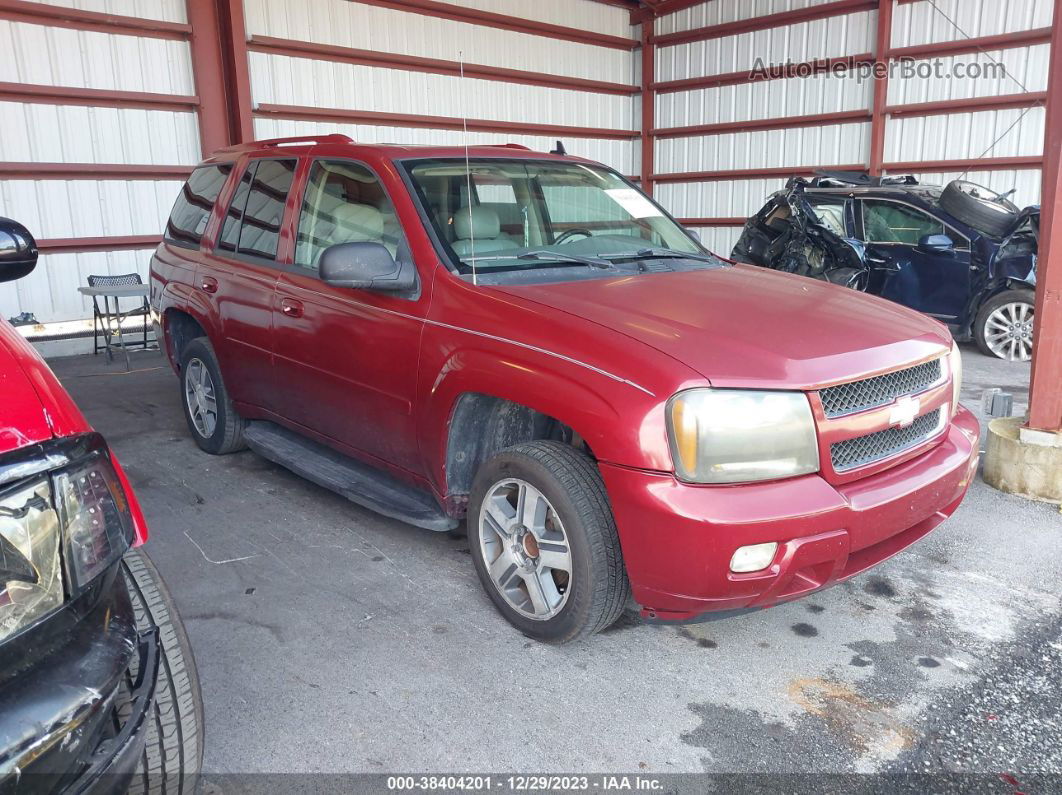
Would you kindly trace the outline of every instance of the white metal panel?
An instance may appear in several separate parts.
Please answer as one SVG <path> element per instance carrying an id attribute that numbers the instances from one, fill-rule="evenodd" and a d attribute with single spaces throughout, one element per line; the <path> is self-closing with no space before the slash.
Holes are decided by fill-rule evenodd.
<path id="1" fill-rule="evenodd" d="M 0 215 L 18 219 L 39 239 L 161 234 L 173 204 L 182 186 L 181 181 L 89 180 L 9 180 L 0 182 Z"/>
<path id="2" fill-rule="evenodd" d="M 656 123 L 658 127 L 671 127 L 849 111 L 869 108 L 873 95 L 872 82 L 826 75 L 806 79 L 792 78 L 757 82 L 662 94 L 656 96 Z"/>
<path id="3" fill-rule="evenodd" d="M 784 167 L 844 165 L 863 163 L 869 150 L 870 123 L 866 122 L 806 128 L 799 128 L 656 140 L 656 173 L 665 173 Z"/>
<path id="4" fill-rule="evenodd" d="M 0 20 L 0 81 L 47 85 L 191 95 L 195 93 L 188 42 L 113 34 Z"/>
<path id="5" fill-rule="evenodd" d="M 963 179 L 1004 193 L 1014 188 L 1015 192 L 1010 198 L 1019 208 L 1039 204 L 1041 199 L 1042 176 L 1041 170 L 989 171 L 969 171 L 964 174 L 957 172 L 916 173 L 916 177 L 922 184 L 945 185 L 955 179 Z"/>
<path id="6" fill-rule="evenodd" d="M 629 96 L 609 95 L 452 76 L 250 52 L 249 63 L 253 96 L 256 103 L 292 104 L 326 108 L 344 108 L 410 114 L 476 118 L 623 129 L 633 128 L 633 102 Z"/>
<path id="7" fill-rule="evenodd" d="M 656 48 L 656 76 L 658 81 L 665 81 L 740 71 L 753 70 L 759 62 L 763 65 L 806 62 L 818 58 L 830 58 L 873 51 L 875 41 L 876 11 L 868 11 L 720 38 Z"/>
<path id="8" fill-rule="evenodd" d="M 786 179 L 754 179 L 744 180 L 680 183 L 660 183 L 655 188 L 655 199 L 674 216 L 680 218 L 696 218 L 745 217 L 753 215 L 761 209 L 769 195 L 784 187 Z"/>
<path id="9" fill-rule="evenodd" d="M 108 108 L 0 102 L 0 139 L 3 143 L 3 160 L 10 161 L 54 162 L 87 162 L 127 164 L 195 164 L 201 156 L 196 115 L 192 113 L 126 108 Z"/>
<path id="10" fill-rule="evenodd" d="M 35 271 L 20 280 L 3 285 L 0 289 L 0 317 L 9 318 L 24 312 L 31 312 L 42 323 L 47 323 L 86 319 L 92 316 L 92 301 L 77 292 L 77 288 L 86 284 L 89 274 L 121 274 L 139 272 L 146 282 L 152 249 L 125 251 L 45 254 L 41 256 Z"/>
<path id="11" fill-rule="evenodd" d="M 306 0 L 297 4 L 284 0 L 245 0 L 247 33 L 415 56 L 465 61 L 480 64 L 623 83 L 631 82 L 634 56 L 630 51 L 594 46 L 487 27 L 341 0 Z"/>
<path id="12" fill-rule="evenodd" d="M 413 145 L 439 145 L 446 146 L 461 145 L 467 141 L 471 145 L 509 143 L 518 143 L 540 152 L 548 152 L 555 144 L 555 137 L 469 132 L 467 137 L 460 131 L 389 127 L 259 118 L 255 120 L 255 133 L 258 138 L 336 133 L 346 134 L 356 141 L 367 143 L 399 143 Z M 632 175 L 638 173 L 640 148 L 637 141 L 565 138 L 564 143 L 569 154 L 585 157 L 605 164 L 625 175 Z"/>
<path id="13" fill-rule="evenodd" d="M 886 127 L 885 162 L 899 162 L 1022 156 L 1035 156 L 1042 153 L 1045 117 L 1044 107 L 1026 109 L 1013 109 L 954 114 L 939 116 L 890 119 Z"/>
<path id="14" fill-rule="evenodd" d="M 536 0 L 532 3 L 522 0 L 440 0 L 453 5 L 523 18 L 612 36 L 631 37 L 630 14 L 628 9 L 610 6 L 590 0 Z"/>
<path id="15" fill-rule="evenodd" d="M 888 85 L 889 104 L 904 104 L 994 96 L 1017 93 L 1047 91 L 1050 44 L 906 62 L 898 62 Z M 1005 69 L 1005 74 L 996 74 L 1000 65 Z"/>
<path id="16" fill-rule="evenodd" d="M 186 11 L 186 0 L 34 0 L 46 4 L 88 11 L 182 23 L 187 22 Z"/>
<path id="17" fill-rule="evenodd" d="M 710 251 L 720 256 L 729 258 L 734 246 L 739 238 L 742 230 L 737 227 L 689 227 L 697 233 L 703 245 Z"/>
<path id="18" fill-rule="evenodd" d="M 895 5 L 892 36 L 893 47 L 901 47 L 1007 33 L 1050 26 L 1052 18 L 1052 0 L 933 0 L 933 2 L 917 2 Z"/>
<path id="19" fill-rule="evenodd" d="M 712 0 L 677 12 L 663 15 L 656 22 L 656 34 L 677 32 L 743 20 L 821 5 L 833 0 Z"/>

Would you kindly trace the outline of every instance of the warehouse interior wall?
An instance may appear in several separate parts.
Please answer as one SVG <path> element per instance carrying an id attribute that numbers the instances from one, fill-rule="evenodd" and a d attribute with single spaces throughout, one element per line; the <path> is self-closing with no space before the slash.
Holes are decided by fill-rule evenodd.
<path id="1" fill-rule="evenodd" d="M 653 9 L 630 0 L 135 0 L 0 0 L 0 213 L 24 222 L 41 242 L 41 264 L 30 277 L 0 288 L 0 316 L 31 312 L 48 330 L 91 317 L 91 306 L 76 291 L 90 273 L 145 272 L 170 207 L 189 169 L 220 140 L 340 132 L 358 141 L 443 144 L 516 142 L 544 152 L 562 140 L 568 152 L 601 161 L 637 180 L 719 254 L 728 254 L 743 221 L 793 174 L 838 166 L 889 173 L 912 173 L 936 183 L 960 176 L 1015 193 L 1019 205 L 1038 201 L 1052 0 L 700 0 L 653 0 Z M 995 79 L 921 78 L 857 79 L 858 68 L 897 61 L 1004 63 L 1006 75 Z M 757 65 L 808 64 L 814 78 L 765 73 Z"/>

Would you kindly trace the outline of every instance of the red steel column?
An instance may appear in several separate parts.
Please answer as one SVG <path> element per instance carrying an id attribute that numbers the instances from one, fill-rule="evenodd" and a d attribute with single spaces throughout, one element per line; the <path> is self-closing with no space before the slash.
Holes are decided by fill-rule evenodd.
<path id="1" fill-rule="evenodd" d="M 1056 234 L 1062 235 L 1062 92 L 1062 11 L 1056 3 L 1052 33 L 1043 171 L 1042 202 L 1037 280 L 1034 349 L 1028 427 L 1038 430 L 1062 432 L 1062 237 L 1054 238 Z"/>
<path id="2" fill-rule="evenodd" d="M 655 46 L 652 42 L 654 27 L 654 18 L 650 16 L 642 21 L 641 32 L 641 188 L 651 196 L 653 192 L 653 185 L 651 177 L 654 172 L 654 138 L 653 131 L 656 126 L 655 117 L 655 93 L 652 86 L 655 80 Z"/>
<path id="3" fill-rule="evenodd" d="M 874 70 L 874 90 L 871 123 L 870 175 L 879 177 L 882 173 L 885 156 L 885 135 L 888 116 L 886 112 L 888 88 L 888 69 L 890 62 L 891 35 L 894 0 L 880 0 L 877 16 L 877 31 Z"/>
<path id="4" fill-rule="evenodd" d="M 252 113 L 253 109 L 248 64 L 247 38 L 244 17 L 243 0 L 217 0 L 221 13 L 223 25 L 222 30 L 223 53 L 225 54 L 228 80 L 230 122 L 234 144 L 254 140 Z"/>

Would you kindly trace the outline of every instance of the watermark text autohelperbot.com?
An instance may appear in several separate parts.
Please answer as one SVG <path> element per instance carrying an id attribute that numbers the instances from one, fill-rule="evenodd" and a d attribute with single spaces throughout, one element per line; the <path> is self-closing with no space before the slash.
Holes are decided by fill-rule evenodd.
<path id="1" fill-rule="evenodd" d="M 752 79 L 839 77 L 855 80 L 860 83 L 871 80 L 892 79 L 908 80 L 915 79 L 1000 80 L 1007 76 L 1007 71 L 1003 63 L 936 59 L 902 59 L 885 61 L 854 63 L 846 59 L 817 60 L 801 63 L 768 63 L 758 56 L 751 71 Z"/>

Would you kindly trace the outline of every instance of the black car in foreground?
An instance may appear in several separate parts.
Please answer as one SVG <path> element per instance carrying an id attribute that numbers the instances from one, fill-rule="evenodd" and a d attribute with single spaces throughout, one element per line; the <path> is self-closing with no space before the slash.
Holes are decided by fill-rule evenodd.
<path id="1" fill-rule="evenodd" d="M 822 279 L 878 295 L 933 316 L 948 324 L 957 340 L 973 340 L 984 353 L 1008 360 L 1029 361 L 1032 352 L 1037 248 L 1039 233 L 1039 207 L 1020 210 L 1006 196 L 959 179 L 943 187 L 919 184 L 913 177 L 870 178 L 864 175 L 825 172 L 813 179 L 793 178 L 748 221 L 731 255 L 734 260 Z"/>

